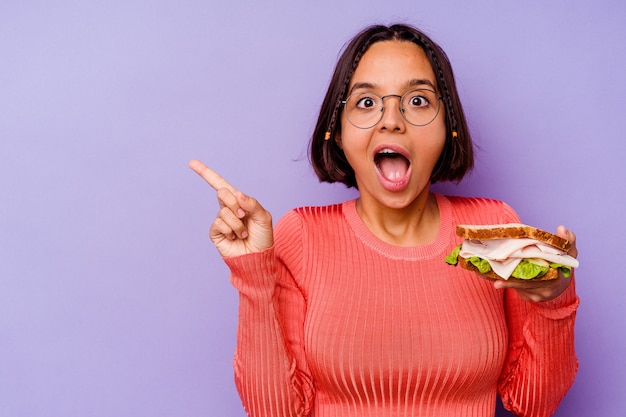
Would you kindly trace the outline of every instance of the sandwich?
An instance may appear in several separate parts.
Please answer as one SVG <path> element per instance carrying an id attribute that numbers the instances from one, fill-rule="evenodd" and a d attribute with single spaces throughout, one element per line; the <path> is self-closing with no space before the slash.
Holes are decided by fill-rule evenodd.
<path id="1" fill-rule="evenodd" d="M 579 262 L 567 253 L 573 243 L 565 239 L 546 231 L 530 226 L 522 224 L 501 224 L 497 225 L 457 225 L 455 234 L 464 239 L 462 244 L 457 246 L 446 258 L 447 263 L 475 272 L 491 279 L 518 280 L 523 281 L 534 280 L 536 281 L 557 279 L 560 271 L 566 278 L 571 275 L 572 269 L 578 267 Z"/>

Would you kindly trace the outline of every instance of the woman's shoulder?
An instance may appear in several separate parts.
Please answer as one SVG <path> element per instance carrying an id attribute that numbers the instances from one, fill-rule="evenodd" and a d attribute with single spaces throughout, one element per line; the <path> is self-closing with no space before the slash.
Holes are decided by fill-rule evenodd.
<path id="1" fill-rule="evenodd" d="M 351 202 L 345 202 L 321 206 L 303 206 L 292 209 L 286 212 L 278 221 L 276 225 L 277 232 L 284 232 L 290 230 L 308 228 L 312 227 L 319 228 L 327 227 L 343 219 L 344 206 Z"/>
<path id="2" fill-rule="evenodd" d="M 458 207 L 473 206 L 486 207 L 490 207 L 506 205 L 506 203 L 500 200 L 484 197 L 470 196 L 448 195 L 443 196 L 450 201 L 453 206 Z"/>
<path id="3" fill-rule="evenodd" d="M 459 223 L 476 224 L 494 224 L 519 222 L 519 217 L 515 211 L 510 205 L 503 201 L 495 199 L 483 197 L 477 197 L 455 196 L 447 195 L 443 197 L 449 201 L 453 212 Z"/>
<path id="4" fill-rule="evenodd" d="M 344 204 L 347 204 L 348 202 L 340 203 L 327 205 L 313 206 L 302 206 L 294 208 L 288 211 L 282 216 L 280 220 L 296 217 L 306 220 L 314 220 L 320 218 L 325 218 L 341 216 L 343 210 Z"/>

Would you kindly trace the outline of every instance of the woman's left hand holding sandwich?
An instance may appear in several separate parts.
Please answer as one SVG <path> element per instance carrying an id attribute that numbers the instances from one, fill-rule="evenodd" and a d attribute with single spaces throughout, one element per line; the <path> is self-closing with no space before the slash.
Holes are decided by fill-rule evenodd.
<path id="1" fill-rule="evenodd" d="M 557 297 L 567 289 L 571 281 L 571 277 L 564 277 L 562 273 L 558 273 L 560 278 L 546 281 L 515 282 L 511 281 L 499 280 L 494 281 L 494 287 L 499 289 L 510 288 L 514 288 L 524 300 L 535 302 L 549 301 Z M 562 225 L 557 228 L 556 235 L 564 238 L 572 242 L 571 247 L 568 252 L 570 256 L 577 258 L 578 252 L 576 246 L 576 237 L 574 233 Z"/>

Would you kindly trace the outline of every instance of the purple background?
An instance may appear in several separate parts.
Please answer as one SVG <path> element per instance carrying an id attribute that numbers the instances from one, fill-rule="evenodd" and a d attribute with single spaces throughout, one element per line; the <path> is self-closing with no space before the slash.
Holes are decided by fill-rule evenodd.
<path id="1" fill-rule="evenodd" d="M 581 304 L 576 329 L 581 371 L 557 416 L 624 416 L 626 411 L 626 329 L 624 324 L 626 279 L 609 263 L 623 258 L 626 163 L 625 131 L 626 4 L 622 1 L 370 1 L 272 2 L 238 5 L 234 2 L 121 0 L 93 2 L 64 1 L 5 1 L 0 4 L 0 406 L 0 417 L 244 416 L 231 376 L 238 299 L 228 280 L 228 272 L 206 235 L 217 208 L 213 192 L 186 167 L 189 159 L 200 158 L 237 186 L 258 198 L 278 219 L 287 209 L 304 204 L 324 204 L 354 197 L 342 187 L 316 183 L 306 158 L 306 144 L 340 47 L 364 24 L 405 21 L 418 25 L 439 41 L 450 56 L 479 151 L 475 173 L 458 186 L 444 185 L 437 189 L 450 193 L 494 197 L 509 202 L 526 222 L 552 230 L 562 222 L 577 232 L 581 264 L 577 278 Z"/>

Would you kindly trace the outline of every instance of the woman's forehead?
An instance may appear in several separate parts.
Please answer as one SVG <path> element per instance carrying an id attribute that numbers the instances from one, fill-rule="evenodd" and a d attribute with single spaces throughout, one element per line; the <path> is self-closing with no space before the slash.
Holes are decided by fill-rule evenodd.
<path id="1" fill-rule="evenodd" d="M 350 90 L 356 85 L 368 85 L 374 88 L 394 88 L 409 87 L 418 80 L 424 80 L 436 87 L 436 78 L 431 64 L 423 49 L 411 41 L 382 41 L 374 44 L 367 50 L 361 59 L 350 81 Z"/>

